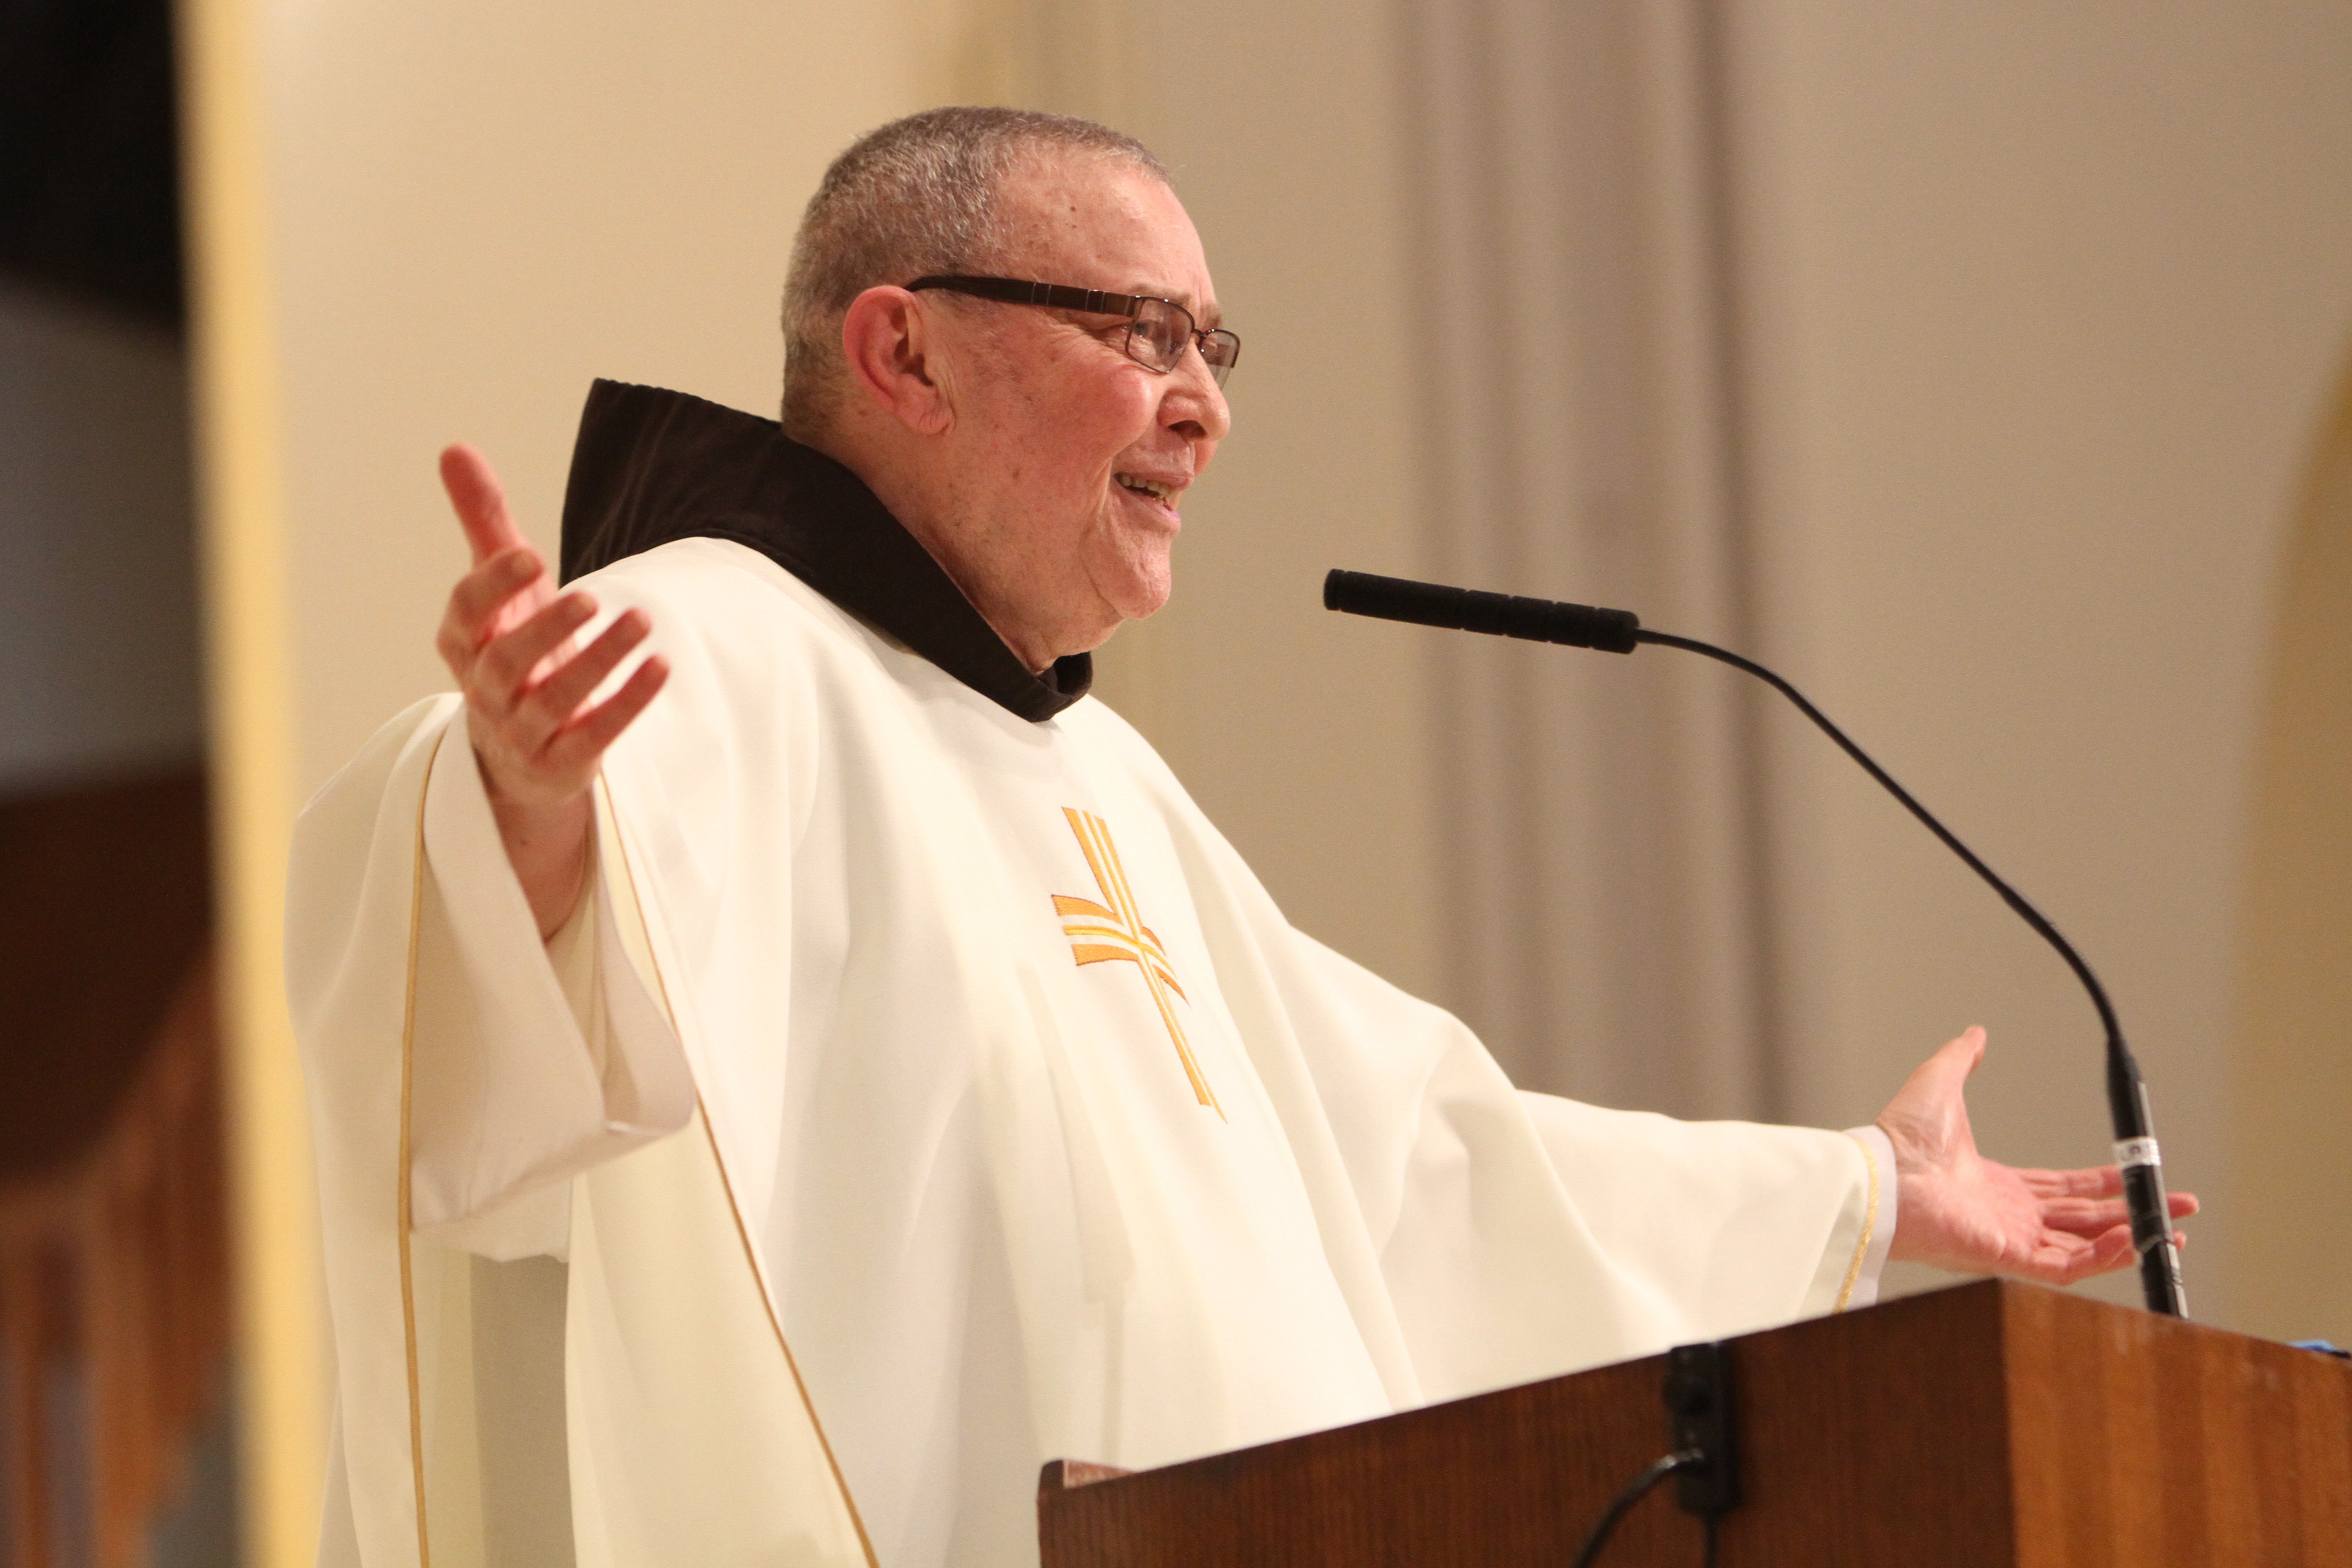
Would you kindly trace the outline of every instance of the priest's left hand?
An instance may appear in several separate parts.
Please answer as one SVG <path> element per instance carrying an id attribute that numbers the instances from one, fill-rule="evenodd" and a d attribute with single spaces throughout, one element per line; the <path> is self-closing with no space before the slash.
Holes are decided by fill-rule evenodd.
<path id="1" fill-rule="evenodd" d="M 2119 1173 L 2114 1166 L 2063 1171 L 2017 1169 L 1986 1159 L 1976 1150 L 1962 1089 L 1985 1051 L 1986 1031 L 1973 1026 L 1937 1051 L 1915 1071 L 1875 1121 L 1894 1146 L 1897 1173 L 1897 1221 L 1889 1256 L 1958 1272 L 2005 1275 L 2062 1286 L 2126 1266 L 2134 1257 Z M 2193 1194 L 2172 1194 L 2171 1216 L 2184 1218 L 2200 1207 Z"/>

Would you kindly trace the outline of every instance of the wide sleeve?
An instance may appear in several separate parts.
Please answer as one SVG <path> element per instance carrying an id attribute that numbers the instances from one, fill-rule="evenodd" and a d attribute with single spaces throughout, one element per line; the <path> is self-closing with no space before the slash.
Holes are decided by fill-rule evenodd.
<path id="1" fill-rule="evenodd" d="M 384 1568 L 497 1560 L 500 1507 L 483 1506 L 499 1471 L 548 1460 L 573 1478 L 574 1534 L 585 1561 L 867 1563 L 855 1516 L 776 1329 L 710 1141 L 693 1130 L 692 1095 L 685 1095 L 687 1135 L 656 1140 L 631 1159 L 609 1159 L 676 1110 L 662 1103 L 661 1034 L 625 1015 L 641 905 L 603 811 L 597 887 L 547 950 L 510 881 L 478 792 L 434 795 L 475 773 L 456 698 L 423 701 L 383 728 L 309 805 L 297 826 L 289 871 L 287 957 L 289 1009 L 310 1083 L 337 1396 L 319 1561 Z M 519 1435 L 501 1415 L 514 1368 L 498 1363 L 514 1276 L 466 1255 L 492 1229 L 518 1241 L 517 1212 L 568 1196 L 572 1244 L 559 1308 L 541 1268 L 533 1322 L 561 1325 L 562 1436 Z M 427 1237 L 411 1216 L 420 1190 L 490 1207 Z M 434 1160 L 411 1182 L 412 1130 L 430 1132 Z M 600 1163 L 568 1183 L 555 1176 L 583 1160 Z"/>
<path id="2" fill-rule="evenodd" d="M 1563 1188 L 1611 1255 L 1638 1260 L 1653 1289 L 1679 1301 L 1729 1303 L 1757 1294 L 1746 1280 L 1771 1281 L 1757 1308 L 1789 1303 L 1777 1316 L 1818 1316 L 1874 1300 L 1884 1240 L 1891 1232 L 1892 1187 L 1869 1143 L 1858 1135 L 1732 1122 L 1685 1122 L 1658 1114 L 1605 1110 L 1560 1098 L 1522 1091 L 1521 1102 Z M 1791 1192 L 1802 1192 L 1823 1164 L 1838 1176 L 1858 1166 L 1860 1181 L 1848 1182 L 1811 1258 L 1820 1222 L 1787 1213 Z"/>
<path id="3" fill-rule="evenodd" d="M 1692 1123 L 1517 1091 L 1465 1026 L 1293 930 L 1274 970 L 1424 1386 L 1433 1397 L 1743 1331 L 1843 1306 L 1873 1248 L 1879 1181 L 1872 1153 L 1848 1133 L 1734 1122 Z"/>
<path id="4" fill-rule="evenodd" d="M 507 859 L 461 715 L 434 761 L 424 805 L 425 876 L 419 902 L 411 1180 L 415 1225 L 450 1243 L 499 1258 L 561 1248 L 565 1179 L 686 1126 L 696 1101 L 691 1072 L 665 1014 L 625 951 L 615 900 L 618 847 L 601 830 L 579 906 L 552 942 L 542 944 L 526 897 Z"/>

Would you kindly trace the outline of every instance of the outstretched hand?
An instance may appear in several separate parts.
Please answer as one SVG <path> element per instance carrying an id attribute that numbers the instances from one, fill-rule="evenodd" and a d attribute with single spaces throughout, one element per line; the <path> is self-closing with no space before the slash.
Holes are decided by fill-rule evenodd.
<path id="1" fill-rule="evenodd" d="M 560 927 L 576 899 L 586 861 L 591 788 L 605 750 L 661 689 L 668 671 L 658 656 L 650 657 L 604 702 L 586 708 L 587 699 L 651 631 L 646 616 L 635 609 L 624 614 L 583 648 L 575 636 L 597 613 L 593 599 L 579 589 L 558 595 L 542 558 L 512 521 L 497 476 L 479 451 L 460 443 L 441 453 L 440 476 L 471 549 L 472 567 L 452 592 L 436 643 L 464 693 L 476 757 L 505 846 L 544 938 Z"/>
<path id="2" fill-rule="evenodd" d="M 1985 1158 L 1977 1151 L 1963 1096 L 1964 1082 L 1984 1055 L 1986 1031 L 1973 1026 L 1934 1054 L 1913 1073 L 1875 1121 L 1894 1146 L 1897 1174 L 1897 1222 L 1890 1256 L 1957 1272 L 2005 1275 L 2063 1286 L 2128 1265 L 2135 1258 L 2119 1171 L 2114 1165 L 2067 1171 L 2016 1169 Z M 2195 1213 L 2200 1205 L 2193 1194 L 2172 1194 L 2169 1211 L 2176 1220 Z"/>

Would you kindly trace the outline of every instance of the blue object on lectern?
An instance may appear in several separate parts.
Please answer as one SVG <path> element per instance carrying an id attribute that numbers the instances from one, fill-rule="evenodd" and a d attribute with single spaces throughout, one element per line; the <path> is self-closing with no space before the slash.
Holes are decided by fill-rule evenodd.
<path id="1" fill-rule="evenodd" d="M 2338 1347 L 2325 1339 L 2288 1342 L 2293 1348 L 2304 1349 L 2344 1359 L 2352 1359 L 2352 1351 Z"/>

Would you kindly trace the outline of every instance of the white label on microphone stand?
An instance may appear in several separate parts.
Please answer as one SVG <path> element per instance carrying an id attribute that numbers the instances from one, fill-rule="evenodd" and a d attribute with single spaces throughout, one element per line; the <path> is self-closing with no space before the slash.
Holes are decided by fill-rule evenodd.
<path id="1" fill-rule="evenodd" d="M 2118 1141 L 2114 1146 L 2116 1163 L 2125 1169 L 2138 1166 L 2159 1167 L 2161 1163 L 2157 1140 L 2152 1136 Z"/>

